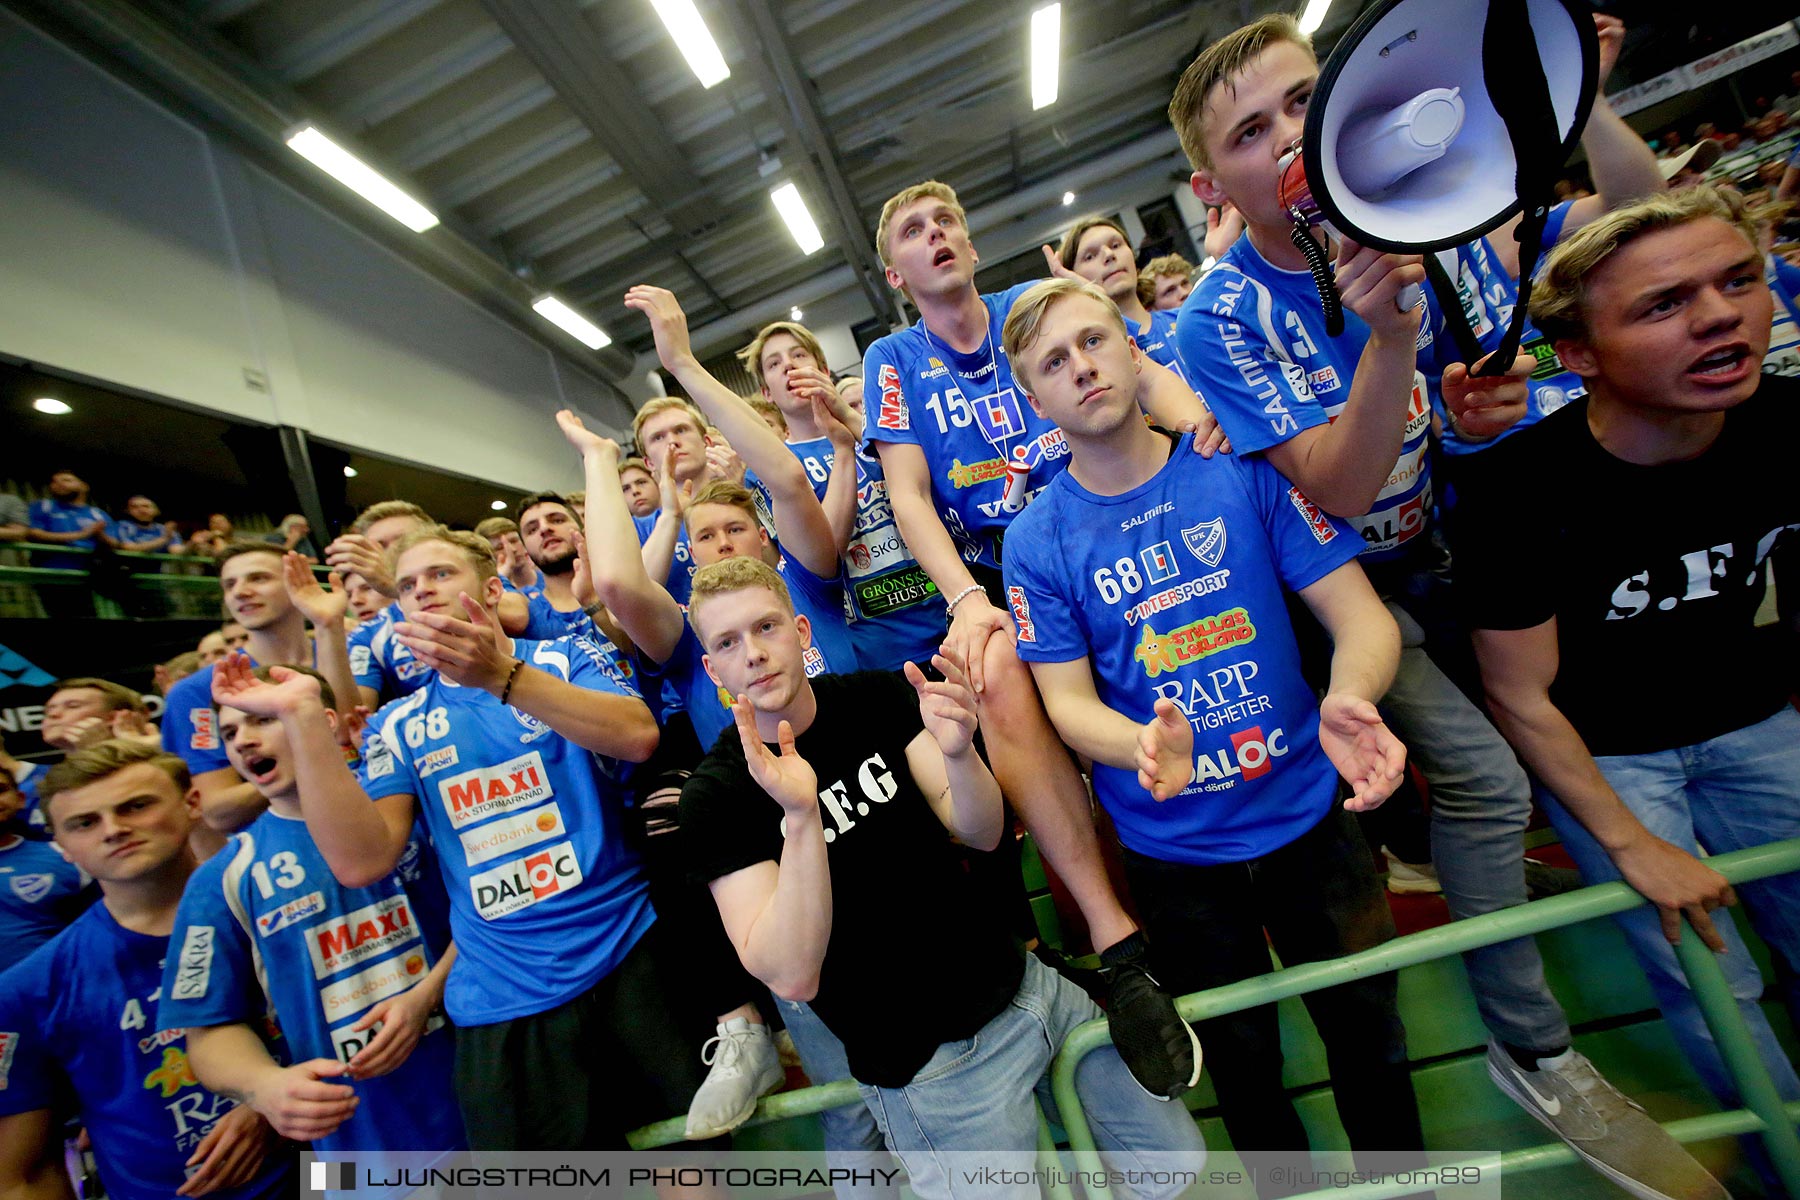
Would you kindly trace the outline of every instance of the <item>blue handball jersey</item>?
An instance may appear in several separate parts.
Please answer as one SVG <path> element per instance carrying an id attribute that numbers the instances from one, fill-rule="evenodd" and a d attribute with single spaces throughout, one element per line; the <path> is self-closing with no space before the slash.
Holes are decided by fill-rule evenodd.
<path id="1" fill-rule="evenodd" d="M 1196 385 L 1240 455 L 1262 451 L 1336 418 L 1348 401 L 1354 372 L 1370 334 L 1367 324 L 1346 308 L 1344 332 L 1334 339 L 1326 336 L 1320 302 L 1310 273 L 1270 266 L 1246 236 L 1240 237 L 1196 287 L 1180 310 L 1176 340 Z M 1443 369 L 1458 357 L 1433 294 L 1426 288 L 1417 343 L 1418 354 L 1401 453 L 1368 514 L 1352 517 L 1370 561 L 1398 559 L 1414 548 L 1411 543 L 1429 530 L 1432 499 L 1429 453 L 1431 415 Z M 1467 262 L 1466 248 L 1457 252 Z"/>
<path id="2" fill-rule="evenodd" d="M 1527 317 L 1522 328 L 1520 350 L 1533 356 L 1535 363 L 1528 381 L 1528 402 L 1525 414 L 1497 438 L 1476 442 L 1464 441 L 1449 422 L 1440 391 L 1433 391 L 1432 399 L 1439 421 L 1440 443 L 1445 453 L 1452 455 L 1475 453 L 1494 445 L 1587 394 L 1586 382 L 1563 365 L 1552 344 Z M 1492 257 L 1492 247 L 1484 238 L 1456 252 L 1444 252 L 1438 257 L 1454 280 L 1465 321 L 1484 346 L 1495 347 L 1511 320 L 1519 297 L 1516 282 Z M 1559 234 L 1568 213 L 1563 205 L 1561 218 L 1546 230 L 1545 254 L 1552 244 L 1549 234 Z"/>
<path id="3" fill-rule="evenodd" d="M 0 964 L 11 965 L 20 962 L 72 922 L 98 896 L 89 879 L 51 845 L 0 826 Z"/>
<path id="4" fill-rule="evenodd" d="M 639 865 L 622 840 L 617 766 L 557 734 L 541 721 L 479 690 L 456 685 L 434 673 L 424 687 L 375 714 L 365 741 L 360 781 L 371 799 L 411 794 L 431 839 L 449 898 L 451 929 L 459 952 L 446 991 L 446 1010 L 458 1025 L 484 1025 L 542 1012 L 574 997 L 614 970 L 655 920 Z M 528 664 L 591 691 L 623 695 L 586 639 L 562 638 L 550 641 L 514 640 L 514 654 Z"/>
<path id="5" fill-rule="evenodd" d="M 66 504 L 51 498 L 44 498 L 32 502 L 28 509 L 31 528 L 48 532 L 63 533 L 77 532 L 98 521 L 103 531 L 110 528 L 112 520 L 104 510 L 89 504 Z M 83 569 L 91 563 L 90 555 L 37 555 L 32 565 L 57 569 Z M 64 545 L 90 550 L 96 549 L 96 538 L 85 537 Z"/>
<path id="6" fill-rule="evenodd" d="M 527 597 L 528 617 L 526 629 L 521 636 L 531 641 L 550 640 L 566 636 L 582 638 L 590 642 L 599 655 L 598 661 L 626 694 L 639 695 L 635 669 L 629 659 L 600 629 L 592 617 L 579 608 L 564 611 L 556 609 L 543 591 L 521 593 Z"/>
<path id="7" fill-rule="evenodd" d="M 375 619 L 364 622 L 350 634 L 347 647 L 352 672 L 358 686 L 373 689 L 377 694 L 379 703 L 386 703 L 411 693 L 422 686 L 431 669 L 416 658 L 394 633 L 394 626 L 405 619 L 398 603 L 386 607 Z"/>
<path id="8" fill-rule="evenodd" d="M 1180 356 L 1176 340 L 1177 314 L 1175 310 L 1151 310 L 1148 324 L 1140 327 L 1128 317 L 1124 318 L 1128 333 L 1144 355 L 1174 372 L 1192 387 L 1196 385 L 1189 376 Z"/>
<path id="9" fill-rule="evenodd" d="M 811 627 L 811 643 L 804 653 L 804 669 L 809 678 L 827 674 L 846 675 L 862 668 L 843 615 L 843 591 L 839 581 L 821 579 L 782 550 L 777 568 L 790 593 L 797 615 L 806 616 Z M 709 750 L 720 735 L 733 724 L 729 695 L 709 677 L 702 661 L 703 649 L 689 621 L 661 673 L 675 684 L 703 750 Z"/>
<path id="10" fill-rule="evenodd" d="M 1800 376 L 1800 269 L 1773 254 L 1765 256 L 1765 279 L 1773 294 L 1773 305 L 1770 343 L 1762 367 L 1764 373 L 1793 377 Z"/>
<path id="11" fill-rule="evenodd" d="M 860 450 L 855 454 L 857 495 L 856 514 L 849 543 L 843 556 L 843 577 L 850 618 L 850 635 L 861 669 L 897 670 L 907 661 L 928 662 L 946 636 L 948 623 L 944 599 L 904 542 L 895 521 L 880 463 Z M 824 499 L 836 454 L 828 437 L 811 440 L 787 443 L 790 451 L 799 459 L 818 497 Z"/>
<path id="12" fill-rule="evenodd" d="M 940 517 L 966 562 L 997 569 L 1005 530 L 1015 516 L 1002 505 L 1008 462 L 1017 459 L 1028 467 L 1026 499 L 1045 488 L 1068 464 L 1068 445 L 1060 428 L 1033 412 L 1015 386 L 1010 364 L 1001 346 L 1002 325 L 1015 300 L 1037 281 L 980 297 L 989 314 L 988 339 L 970 355 L 958 352 L 919 323 L 875 341 L 865 354 L 864 368 L 869 417 L 863 437 L 872 450 L 881 442 L 917 444 L 926 460 Z"/>
<path id="13" fill-rule="evenodd" d="M 145 524 L 126 518 L 114 520 L 110 532 L 111 537 L 119 543 L 121 549 L 130 550 L 162 539 L 166 532 L 163 527 L 155 523 Z M 164 552 L 171 551 L 180 544 L 180 538 L 173 538 Z"/>
<path id="14" fill-rule="evenodd" d="M 1168 462 L 1146 483 L 1118 496 L 1098 496 L 1065 474 L 1019 518 L 1008 538 L 1005 578 L 1022 660 L 1063 663 L 1089 657 L 1100 700 L 1138 724 L 1151 720 L 1157 698 L 1173 699 L 1194 727 L 1196 779 L 1184 792 L 1159 805 L 1138 783 L 1136 771 L 1095 764 L 1093 785 L 1128 848 L 1153 858 L 1196 864 L 1238 862 L 1271 852 L 1313 827 L 1335 801 L 1338 775 L 1318 744 L 1318 703 L 1303 677 L 1282 591 L 1303 589 L 1358 556 L 1359 540 L 1349 526 L 1325 515 L 1264 459 L 1219 455 L 1208 461 L 1191 452 L 1191 435 L 1177 441 Z"/>
<path id="15" fill-rule="evenodd" d="M 187 1059 L 185 1031 L 158 1032 L 156 1012 L 170 939 L 133 932 L 120 926 L 103 903 L 96 903 L 56 938 L 0 978 L 0 1116 L 53 1108 L 71 1086 L 93 1143 L 103 1184 L 112 1200 L 169 1200 L 186 1179 L 185 1163 L 216 1122 L 235 1105 L 198 1084 Z M 291 1162 L 272 1146 L 260 1175 L 244 1187 L 210 1194 L 217 1199 L 289 1196 L 295 1187 Z"/>
<path id="16" fill-rule="evenodd" d="M 684 524 L 679 530 L 673 552 L 669 576 L 666 580 L 659 580 L 681 605 L 685 606 L 691 593 L 691 580 L 697 566 L 693 559 L 686 529 Z M 661 510 L 642 517 L 632 517 L 641 547 L 650 538 Z"/>
<path id="17" fill-rule="evenodd" d="M 424 979 L 449 942 L 443 882 L 416 832 L 395 873 L 371 886 L 351 888 L 339 884 L 301 819 L 262 814 L 192 875 L 179 905 L 157 1018 L 158 1027 L 201 1028 L 240 1023 L 255 1026 L 272 1007 L 292 1060 L 351 1059 L 375 1034 L 351 1028 L 376 1003 L 406 991 Z M 352 1151 L 452 1151 L 465 1145 L 458 1108 L 445 1100 L 452 1087 L 452 1036 L 442 1028 L 427 1032 L 401 1067 L 374 1079 L 330 1079 L 353 1086 L 362 1103 L 351 1119 L 312 1146 L 326 1155 Z"/>

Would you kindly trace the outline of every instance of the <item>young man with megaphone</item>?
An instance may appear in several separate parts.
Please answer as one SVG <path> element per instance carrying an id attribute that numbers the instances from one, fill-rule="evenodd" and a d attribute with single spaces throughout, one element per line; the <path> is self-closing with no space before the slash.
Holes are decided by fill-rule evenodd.
<path id="1" fill-rule="evenodd" d="M 1524 411 L 1531 358 L 1521 354 L 1502 376 L 1476 377 L 1454 347 L 1445 309 L 1426 288 L 1421 313 L 1396 301 L 1427 277 L 1419 256 L 1380 252 L 1344 238 L 1336 247 L 1336 286 L 1346 311 L 1332 336 L 1315 285 L 1331 282 L 1315 228 L 1299 236 L 1279 194 L 1321 73 L 1312 46 L 1290 15 L 1265 16 L 1208 47 L 1182 75 L 1168 111 L 1193 167 L 1193 191 L 1208 204 L 1232 203 L 1248 228 L 1192 293 L 1177 318 L 1181 357 L 1239 453 L 1262 453 L 1326 512 L 1348 518 L 1364 537 L 1363 565 L 1403 632 L 1400 666 L 1379 710 L 1432 784 L 1433 857 L 1453 916 L 1466 918 L 1526 902 L 1522 837 L 1530 812 L 1530 784 L 1505 740 L 1425 651 L 1425 627 L 1440 624 L 1445 558 L 1432 536 L 1429 437 L 1434 390 L 1456 428 L 1474 437 L 1493 436 L 1517 421 Z M 1480 1013 L 1490 1033 L 1489 1071 L 1498 1086 L 1605 1175 L 1641 1197 L 1720 1194 L 1687 1152 L 1607 1083 L 1572 1046 L 1568 1020 L 1548 988 L 1534 941 L 1521 939 L 1471 952 L 1465 959 Z M 1485 261 L 1462 247 L 1456 252 L 1458 275 L 1472 276 L 1471 302 L 1486 305 Z M 1335 100 L 1354 104 L 1354 89 L 1338 88 Z"/>

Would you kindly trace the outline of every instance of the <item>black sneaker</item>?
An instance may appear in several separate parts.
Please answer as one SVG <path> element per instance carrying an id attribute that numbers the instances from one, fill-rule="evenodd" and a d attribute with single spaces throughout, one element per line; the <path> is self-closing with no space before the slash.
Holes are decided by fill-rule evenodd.
<path id="1" fill-rule="evenodd" d="M 1100 957 L 1107 981 L 1104 1005 L 1114 1045 L 1137 1084 L 1155 1099 L 1168 1102 L 1197 1084 L 1202 1070 L 1202 1050 L 1196 1034 L 1176 1012 L 1173 1002 L 1148 971 L 1148 944 L 1141 930 L 1102 952 Z"/>
<path id="2" fill-rule="evenodd" d="M 1098 968 L 1081 966 L 1055 947 L 1041 941 L 1030 951 L 1042 963 L 1078 986 L 1096 1003 L 1104 1005 L 1107 997 L 1106 973 Z"/>

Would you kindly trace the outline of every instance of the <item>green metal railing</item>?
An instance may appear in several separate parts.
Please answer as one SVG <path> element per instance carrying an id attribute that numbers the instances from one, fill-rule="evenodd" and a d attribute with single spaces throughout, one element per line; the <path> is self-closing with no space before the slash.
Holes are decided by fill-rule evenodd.
<path id="1" fill-rule="evenodd" d="M 1624 883 L 1608 883 L 1409 935 L 1340 959 L 1301 965 L 1181 998 L 1176 1008 L 1189 1021 L 1205 1020 L 1504 941 L 1627 911 L 1648 902 Z M 1675 950 L 1709 1029 L 1714 1036 L 1746 1108 L 1672 1123 L 1666 1127 L 1679 1140 L 1698 1140 L 1732 1133 L 1759 1132 L 1789 1195 L 1800 1196 L 1800 1139 L 1794 1128 L 1800 1105 L 1785 1106 L 1755 1048 L 1715 956 L 1689 927 Z M 1074 1084 L 1080 1059 L 1111 1040 L 1104 1020 L 1094 1020 L 1071 1031 L 1052 1066 L 1052 1089 L 1079 1169 L 1096 1172 L 1102 1165 Z M 1800 870 L 1800 838 L 1709 858 L 1706 863 L 1734 884 Z M 1530 1171 L 1574 1161 L 1573 1153 L 1559 1143 L 1501 1154 L 1499 1164 L 1504 1172 Z M 1417 1191 L 1416 1183 L 1324 1190 L 1308 1196 L 1373 1200 Z M 1090 1189 L 1090 1198 L 1105 1194 L 1102 1187 Z"/>
<path id="2" fill-rule="evenodd" d="M 1352 956 L 1288 968 L 1181 998 L 1176 1005 L 1185 1020 L 1204 1020 L 1487 946 L 1627 911 L 1648 902 L 1624 883 L 1608 883 L 1401 937 Z M 1784 1103 L 1757 1052 L 1718 963 L 1690 927 L 1674 949 L 1746 1107 L 1664 1123 L 1664 1127 L 1677 1141 L 1690 1142 L 1749 1133 L 1759 1133 L 1789 1194 L 1800 1196 L 1800 1102 Z M 1111 1042 L 1105 1020 L 1093 1020 L 1070 1032 L 1052 1065 L 1053 1091 L 1077 1166 L 1091 1180 L 1103 1169 L 1074 1081 L 1082 1057 Z M 854 1082 L 842 1080 L 764 1098 L 746 1125 L 753 1126 L 809 1115 L 862 1102 Z M 1707 864 L 1735 884 L 1800 870 L 1800 838 L 1709 858 Z M 1574 1163 L 1577 1156 L 1559 1142 L 1489 1156 L 1486 1162 L 1514 1175 Z M 628 1144 L 639 1149 L 681 1142 L 685 1122 L 679 1116 L 632 1131 Z M 1417 1191 L 1417 1185 L 1365 1185 L 1310 1194 L 1318 1200 L 1376 1200 Z M 1090 1184 L 1089 1200 L 1102 1200 L 1108 1193 L 1103 1184 Z M 1047 1135 L 1040 1120 L 1040 1155 Z"/>
<path id="3" fill-rule="evenodd" d="M 204 619 L 219 618 L 220 588 L 212 557 L 204 555 L 179 555 L 118 550 L 108 552 L 127 566 L 123 577 L 140 593 L 160 595 L 167 617 Z M 5 563 L 9 550 L 40 558 L 63 556 L 92 558 L 98 551 L 83 547 L 43 543 L 0 543 L 0 584 L 66 589 L 87 587 L 91 581 L 88 566 L 47 567 Z M 123 618 L 127 614 L 115 596 L 89 592 L 94 616 L 109 619 Z M 29 595 L 14 603 L 0 595 L 0 609 L 8 616 L 40 616 Z M 329 572 L 324 565 L 314 565 L 312 571 L 322 580 Z M 164 564 L 176 564 L 183 569 L 172 570 Z"/>

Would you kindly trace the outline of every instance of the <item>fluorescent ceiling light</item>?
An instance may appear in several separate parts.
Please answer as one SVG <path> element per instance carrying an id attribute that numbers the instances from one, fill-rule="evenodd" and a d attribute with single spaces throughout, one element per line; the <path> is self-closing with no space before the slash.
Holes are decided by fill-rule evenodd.
<path id="1" fill-rule="evenodd" d="M 347 465 L 343 467 L 343 474 L 345 478 L 356 478 L 359 472 L 353 467 Z"/>
<path id="2" fill-rule="evenodd" d="M 309 125 L 290 136 L 287 145 L 365 199 L 415 232 L 424 232 L 440 222 L 435 214 L 365 163 L 327 137 L 315 127 Z"/>
<path id="3" fill-rule="evenodd" d="M 50 415 L 66 415 L 72 412 L 71 406 L 58 399 L 47 397 L 41 397 L 33 400 L 33 406 L 38 412 Z"/>
<path id="4" fill-rule="evenodd" d="M 1062 196 L 1062 206 L 1071 206 L 1074 202 L 1076 198 L 1076 194 L 1071 191 L 1065 191 Z"/>
<path id="5" fill-rule="evenodd" d="M 561 328 L 589 348 L 597 350 L 611 343 L 610 337 L 597 327 L 554 296 L 546 295 L 534 301 L 532 307 L 542 317 Z"/>
<path id="6" fill-rule="evenodd" d="M 1303 33 L 1310 34 L 1318 30 L 1322 25 L 1329 8 L 1331 0 L 1309 0 L 1299 20 L 1299 28 Z"/>
<path id="7" fill-rule="evenodd" d="M 772 190 L 771 197 L 777 209 L 803 253 L 809 255 L 823 247 L 824 239 L 795 184 L 788 182 Z"/>
<path id="8" fill-rule="evenodd" d="M 689 65 L 704 88 L 710 88 L 729 77 L 730 71 L 717 44 L 692 0 L 651 0 L 652 5 Z"/>
<path id="9" fill-rule="evenodd" d="M 1041 109 L 1055 102 L 1058 96 L 1058 78 L 1061 4 L 1053 3 L 1033 12 L 1031 20 L 1030 45 L 1032 106 L 1034 110 Z"/>
<path id="10" fill-rule="evenodd" d="M 508 508 L 508 504 L 505 500 L 497 499 L 491 502 L 490 507 L 492 511 L 502 511 Z"/>

